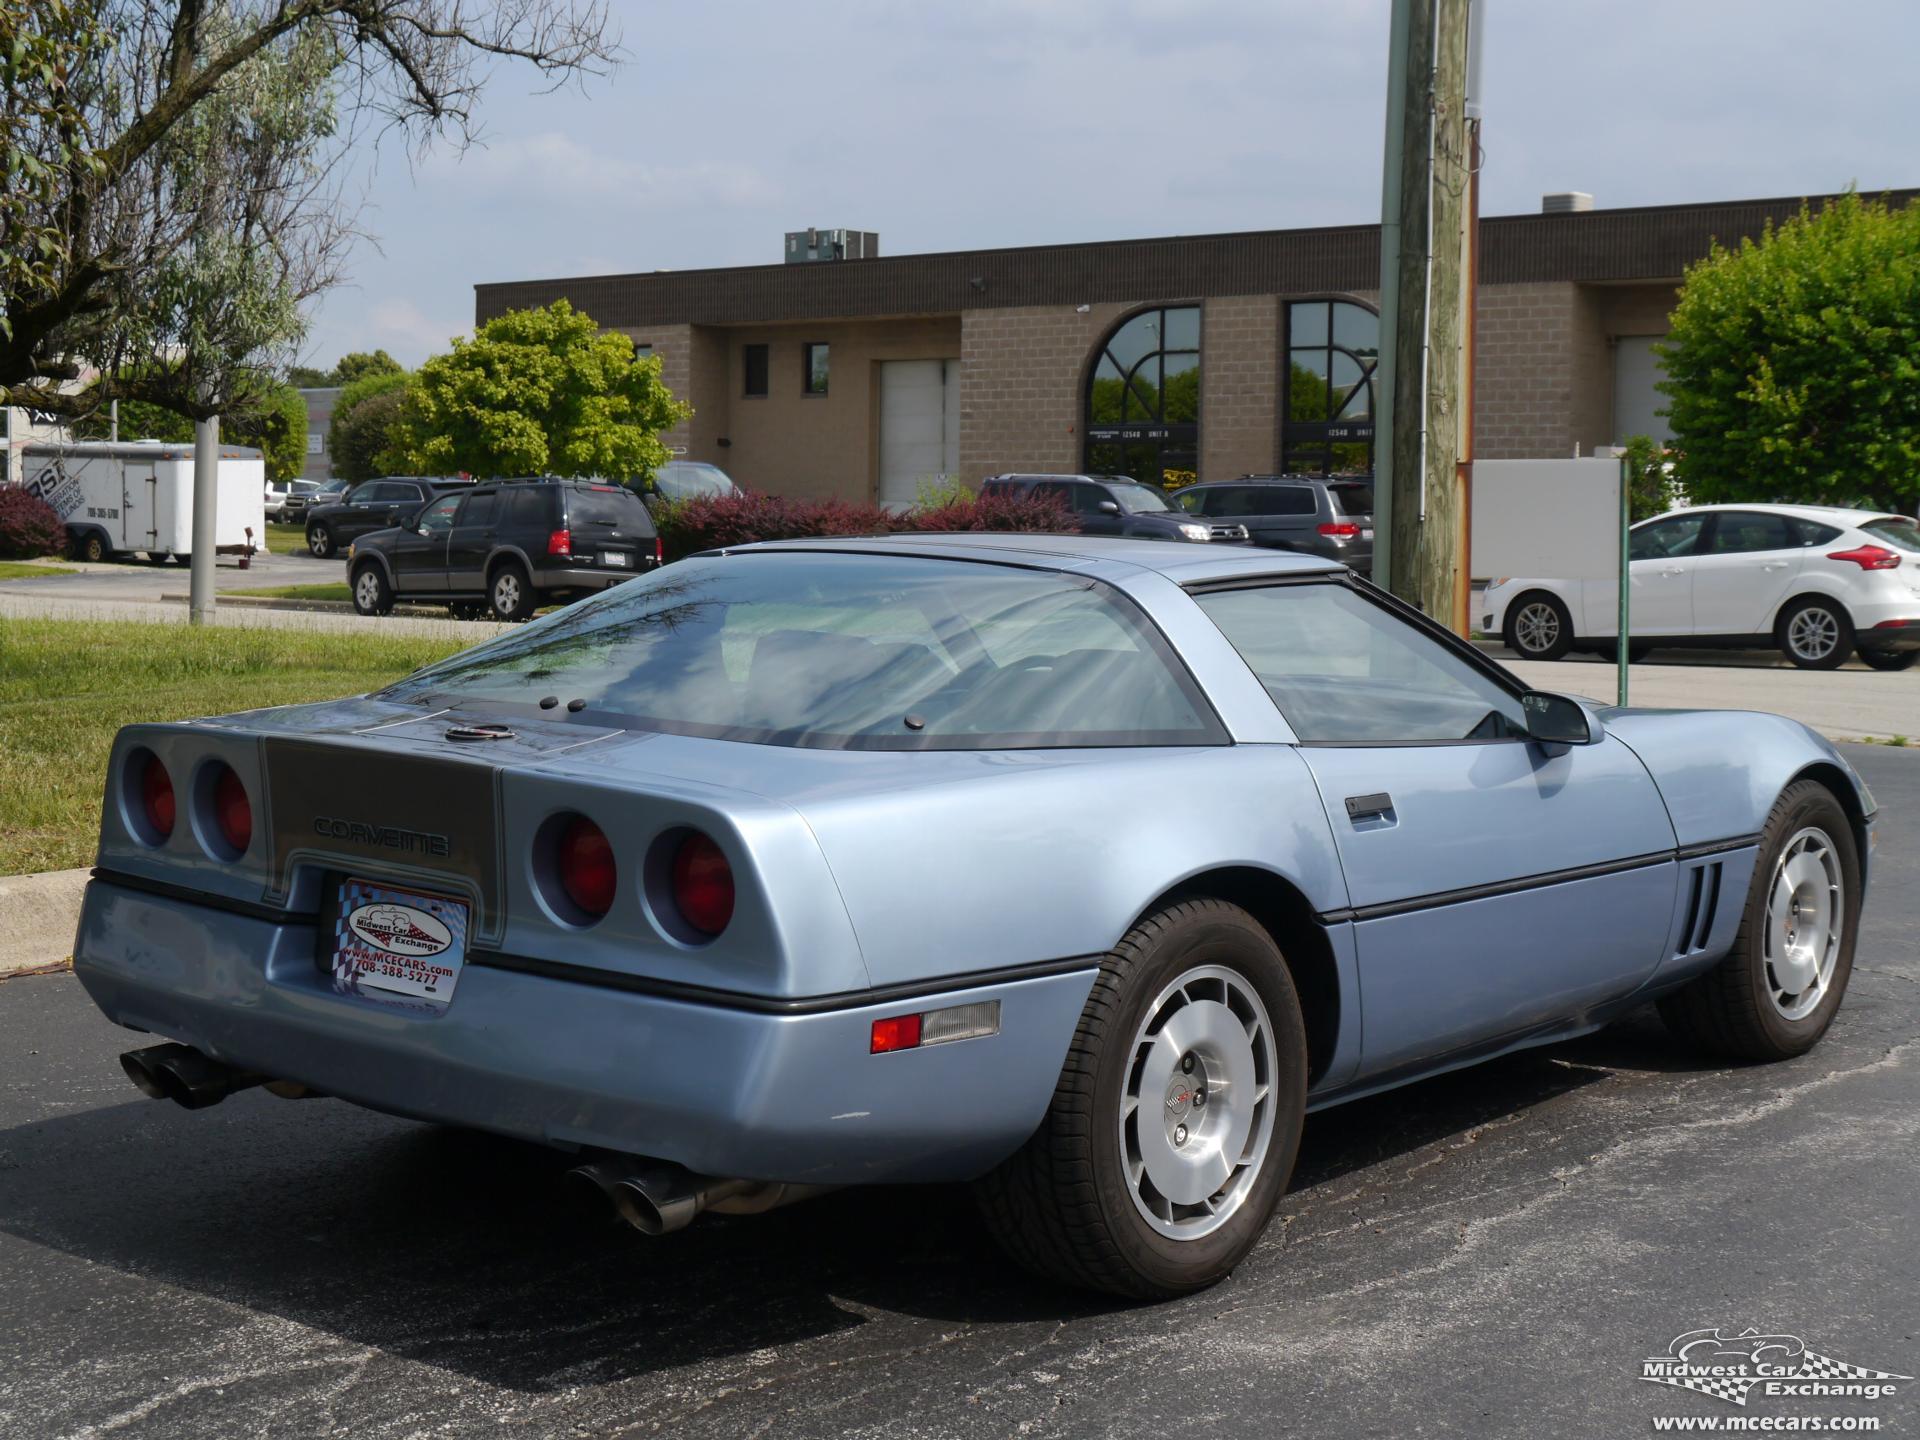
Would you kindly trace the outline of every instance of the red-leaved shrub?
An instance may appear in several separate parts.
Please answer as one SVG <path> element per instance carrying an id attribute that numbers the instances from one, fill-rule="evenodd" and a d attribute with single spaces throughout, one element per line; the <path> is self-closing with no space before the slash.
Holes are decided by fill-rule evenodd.
<path id="1" fill-rule="evenodd" d="M 29 559 L 62 553 L 67 545 L 67 533 L 59 515 L 49 505 L 22 486 L 0 483 L 0 559 Z"/>
<path id="2" fill-rule="evenodd" d="M 701 551 L 770 540 L 899 533 L 981 531 L 1040 533 L 1077 530 L 1073 516 L 1057 498 L 991 495 L 971 498 L 920 511 L 893 512 L 874 505 L 833 499 L 810 500 L 747 492 L 736 495 L 685 500 L 662 508 L 655 518 L 669 560 Z"/>

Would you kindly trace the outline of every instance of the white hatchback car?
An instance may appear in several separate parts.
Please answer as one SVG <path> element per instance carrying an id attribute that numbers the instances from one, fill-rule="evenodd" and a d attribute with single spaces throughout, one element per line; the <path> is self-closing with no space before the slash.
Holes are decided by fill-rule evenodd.
<path id="1" fill-rule="evenodd" d="M 1777 646 L 1796 666 L 1835 669 L 1856 652 L 1875 669 L 1904 670 L 1920 656 L 1920 524 L 1911 518 L 1872 511 L 1797 505 L 1752 504 L 1703 506 L 1670 513 L 1632 526 L 1629 552 L 1631 649 L 1636 657 L 1661 643 L 1740 647 Z M 1522 659 L 1553 660 L 1576 648 L 1600 649 L 1618 635 L 1618 581 L 1510 578 L 1493 580 L 1486 590 L 1480 629 L 1502 639 Z"/>

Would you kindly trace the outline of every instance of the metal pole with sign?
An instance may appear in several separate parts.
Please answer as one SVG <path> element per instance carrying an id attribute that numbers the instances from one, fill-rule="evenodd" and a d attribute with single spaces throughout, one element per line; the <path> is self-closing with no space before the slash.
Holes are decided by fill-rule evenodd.
<path id="1" fill-rule="evenodd" d="M 1619 531 L 1617 678 L 1617 704 L 1625 708 L 1629 704 L 1630 614 L 1630 550 L 1631 490 L 1628 458 L 1623 455 L 1619 463 Z"/>
<path id="2" fill-rule="evenodd" d="M 190 623 L 201 624 L 211 621 L 215 607 L 215 559 L 220 456 L 218 416 L 195 421 L 194 486 L 192 517 L 192 551 L 190 563 Z"/>

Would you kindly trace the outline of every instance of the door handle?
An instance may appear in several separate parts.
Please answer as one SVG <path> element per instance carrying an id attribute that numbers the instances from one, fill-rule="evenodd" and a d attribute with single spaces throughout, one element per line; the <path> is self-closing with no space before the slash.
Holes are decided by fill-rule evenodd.
<path id="1" fill-rule="evenodd" d="M 1767 562 L 1763 564 L 1763 569 L 1770 571 L 1788 568 L 1787 562 Z"/>
<path id="2" fill-rule="evenodd" d="M 1685 573 L 1683 568 L 1679 567 L 1673 567 L 1669 568 L 1664 568 L 1660 573 L 1665 576 L 1675 576 Z"/>
<path id="3" fill-rule="evenodd" d="M 1344 803 L 1350 820 L 1355 823 L 1370 819 L 1391 818 L 1393 814 L 1393 804 L 1390 794 L 1382 792 L 1347 797 Z"/>

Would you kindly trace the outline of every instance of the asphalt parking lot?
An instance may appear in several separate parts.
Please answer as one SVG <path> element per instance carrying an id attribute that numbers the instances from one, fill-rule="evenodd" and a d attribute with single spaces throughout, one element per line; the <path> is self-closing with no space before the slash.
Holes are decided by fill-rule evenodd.
<path id="1" fill-rule="evenodd" d="M 1848 747 L 1887 812 L 1851 992 L 1834 1030 L 1814 1054 L 1782 1066 L 1721 1069 L 1682 1049 L 1647 1015 L 1588 1037 L 1312 1117 L 1293 1189 L 1251 1260 L 1213 1292 L 1161 1307 L 1123 1307 L 1033 1284 L 1004 1266 L 955 1189 L 844 1192 L 760 1218 L 705 1218 L 679 1237 L 655 1241 L 565 1207 L 556 1184 L 565 1159 L 503 1141 L 252 1091 L 200 1114 L 137 1098 L 113 1058 L 139 1041 L 101 1021 L 68 974 L 0 981 L 0 1434 L 35 1436 L 781 1435 L 1622 1435 L 1650 1433 L 1653 1416 L 1876 1415 L 1892 1435 L 1920 1429 L 1911 1385 L 1879 1400 L 1726 1402 L 1635 1379 L 1638 1364 L 1683 1332 L 1714 1326 L 1798 1335 L 1819 1353 L 1905 1375 L 1920 1371 L 1920 755 L 1881 747 Z"/>

